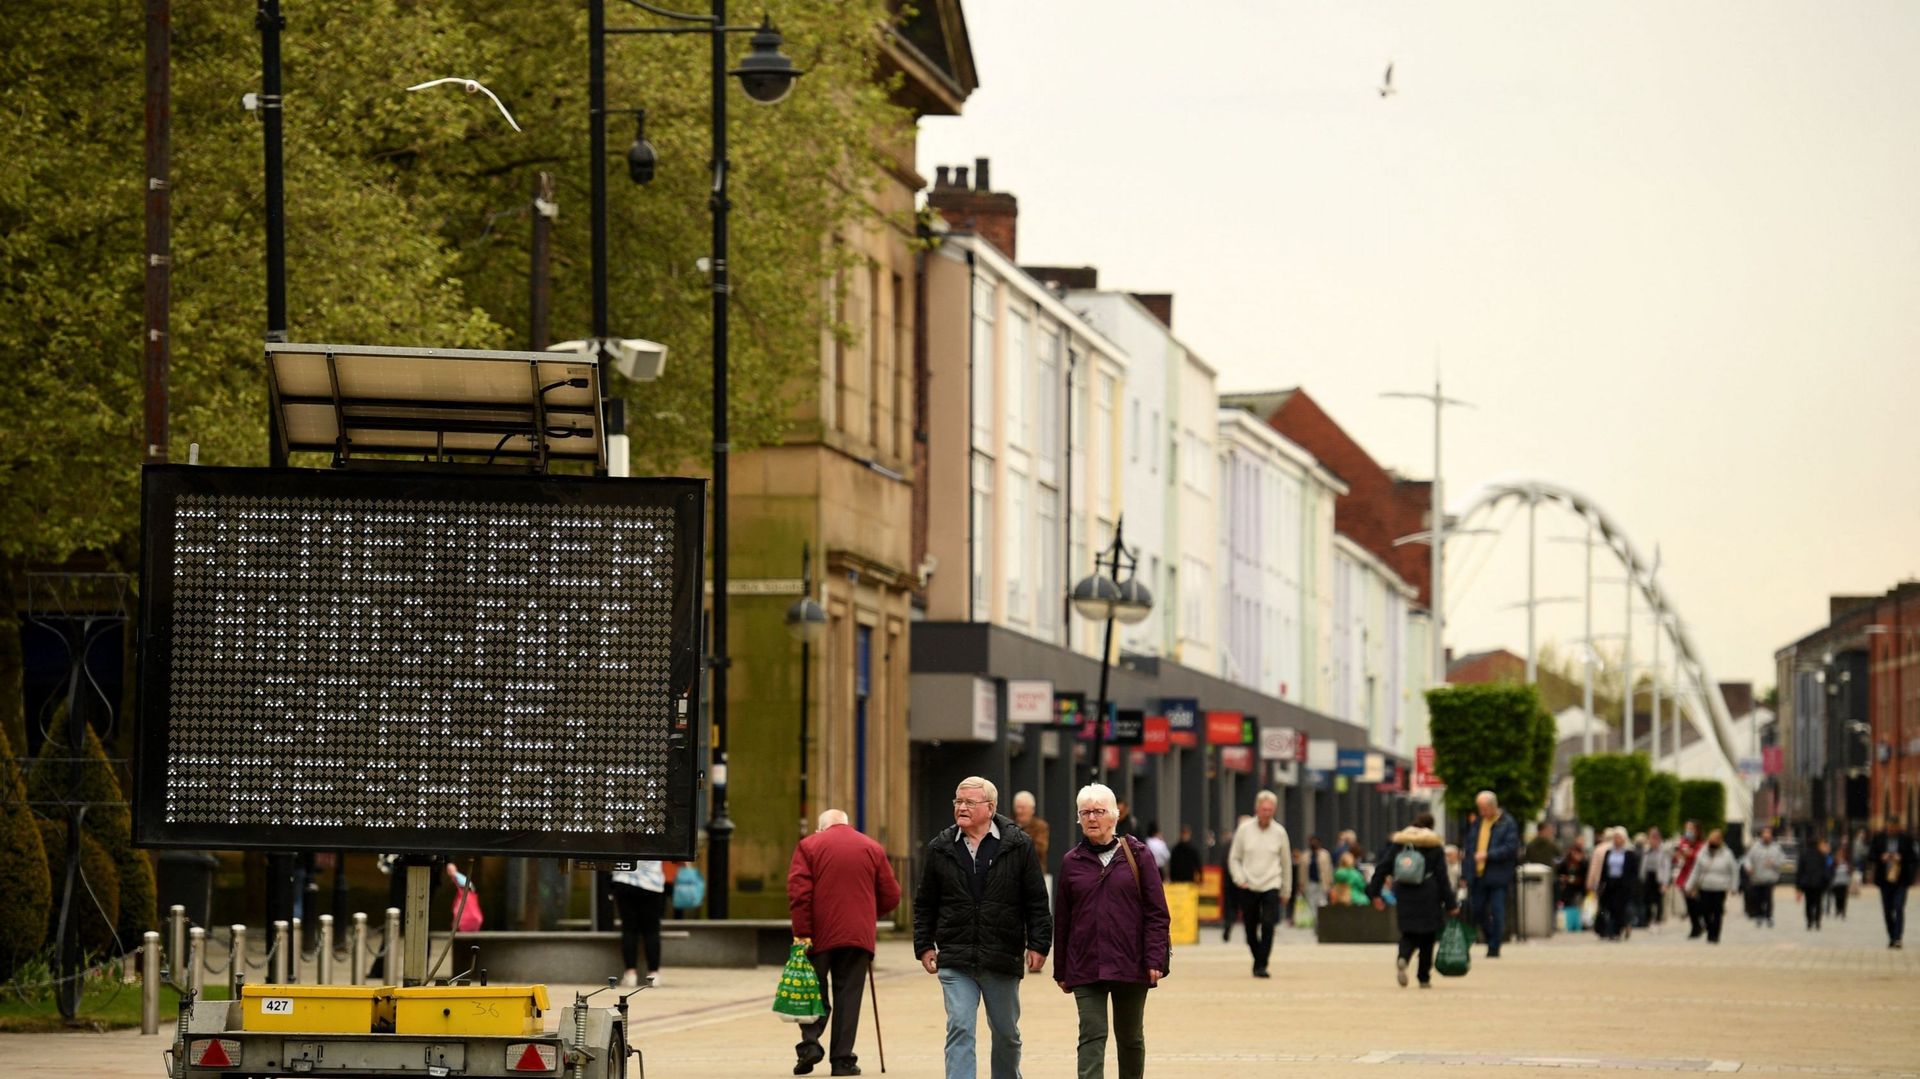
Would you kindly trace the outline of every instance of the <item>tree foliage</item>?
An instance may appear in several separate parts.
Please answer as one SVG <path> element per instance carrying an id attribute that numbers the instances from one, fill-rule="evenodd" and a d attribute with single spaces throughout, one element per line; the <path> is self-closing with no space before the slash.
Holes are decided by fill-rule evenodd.
<path id="1" fill-rule="evenodd" d="M 1585 755 L 1572 761 L 1576 815 L 1582 824 L 1597 830 L 1615 826 L 1637 828 L 1644 817 L 1646 790 L 1652 766 L 1644 753 L 1606 753 Z"/>
<path id="2" fill-rule="evenodd" d="M 1672 837 L 1679 832 L 1680 814 L 1679 802 L 1680 780 L 1675 774 L 1663 772 L 1655 772 L 1648 777 L 1644 798 L 1644 811 L 1638 827 L 1642 830 L 1659 829 L 1664 836 Z"/>
<path id="3" fill-rule="evenodd" d="M 535 9 L 503 0 L 356 0 L 287 6 L 284 42 L 288 327 L 293 340 L 484 347 L 526 345 L 529 205 L 537 173 L 553 173 L 562 210 L 553 238 L 553 333 L 572 338 L 589 333 L 587 53 L 584 4 Z M 0 389 L 0 558 L 56 562 L 79 550 L 122 551 L 136 527 L 141 442 L 143 13 L 137 4 L 78 0 L 50 6 L 1 5 L 0 156 L 0 350 L 16 370 Z M 731 89 L 734 302 L 732 440 L 738 450 L 782 436 L 793 382 L 818 358 L 828 277 L 847 259 L 832 237 L 873 222 L 868 198 L 908 121 L 875 78 L 882 0 L 783 0 L 772 10 L 806 76 L 787 103 L 759 110 Z M 180 0 L 174 3 L 172 429 L 177 458 L 195 441 L 206 464 L 262 464 L 265 454 L 263 207 L 259 115 L 238 108 L 241 93 L 259 89 L 259 49 L 252 5 Z M 695 261 L 707 254 L 707 54 L 703 37 L 609 37 L 608 105 L 645 108 L 662 163 L 651 187 L 631 187 L 621 165 L 631 121 L 609 119 L 613 331 L 668 342 L 673 358 L 659 383 L 626 387 L 637 463 L 655 471 L 704 456 L 709 420 L 708 283 Z M 450 74 L 479 78 L 505 101 L 525 130 L 517 135 L 486 100 L 449 87 L 408 94 L 406 85 Z"/>
<path id="4" fill-rule="evenodd" d="M 1705 779 L 1681 779 L 1678 785 L 1678 815 L 1683 820 L 1699 821 L 1703 832 L 1724 828 L 1726 823 L 1726 795 L 1724 786 L 1719 780 Z"/>
<path id="5" fill-rule="evenodd" d="M 1446 785 L 1447 812 L 1458 817 L 1472 810 L 1474 797 L 1481 790 L 1493 790 L 1505 810 L 1522 822 L 1536 818 L 1547 802 L 1555 738 L 1554 719 L 1542 706 L 1534 688 L 1524 684 L 1494 683 L 1437 688 L 1427 691 L 1437 774 Z"/>
<path id="6" fill-rule="evenodd" d="M 45 935 L 51 896 L 49 869 L 39 830 L 27 805 L 25 789 L 12 757 L 0 754 L 0 981 L 10 976 L 17 963 L 39 951 Z"/>
<path id="7" fill-rule="evenodd" d="M 84 955 L 95 956 L 121 954 L 132 945 L 118 951 L 115 933 L 119 918 L 120 884 L 114 860 L 105 848 L 82 828 L 80 870 L 74 886 L 70 916 L 77 919 L 80 947 Z M 61 904 L 67 873 L 67 823 L 40 817 L 37 822 L 48 865 L 53 890 L 43 931 L 46 945 L 57 947 Z"/>

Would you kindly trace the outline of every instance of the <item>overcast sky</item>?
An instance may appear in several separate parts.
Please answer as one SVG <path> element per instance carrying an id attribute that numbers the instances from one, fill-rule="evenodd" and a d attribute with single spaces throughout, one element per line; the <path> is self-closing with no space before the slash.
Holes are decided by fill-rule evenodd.
<path id="1" fill-rule="evenodd" d="M 1920 572 L 1920 28 L 1920 3 L 1332 3 L 965 0 L 981 85 L 961 116 L 921 124 L 921 169 L 991 157 L 993 185 L 1020 198 L 1019 261 L 1098 266 L 1103 287 L 1175 293 L 1175 332 L 1220 370 L 1223 391 L 1302 385 L 1386 465 L 1420 477 L 1431 473 L 1430 408 L 1376 397 L 1381 391 L 1431 389 L 1437 360 L 1448 392 L 1479 406 L 1448 414 L 1445 474 L 1454 511 L 1486 480 L 1537 476 L 1583 490 L 1616 516 L 1643 551 L 1661 545 L 1666 582 L 1716 678 L 1773 684 L 1772 651 L 1824 623 L 1829 592 L 1878 592 Z M 1499 540 L 1460 538 L 1452 550 L 1449 644 L 1459 651 L 1525 644 L 1525 570 L 1524 515 Z M 1540 595 L 1580 594 L 1580 546 L 1541 544 Z M 1582 611 L 1577 603 L 1541 608 L 1542 639 L 1576 640 Z M 1620 585 L 1606 585 L 1596 601 L 1596 634 L 1618 633 L 1625 608 Z M 1571 516 L 1542 510 L 1541 536 L 1580 534 Z M 1396 96 L 1375 92 L 1391 59 Z M 1644 663 L 1648 620 L 1635 636 Z"/>

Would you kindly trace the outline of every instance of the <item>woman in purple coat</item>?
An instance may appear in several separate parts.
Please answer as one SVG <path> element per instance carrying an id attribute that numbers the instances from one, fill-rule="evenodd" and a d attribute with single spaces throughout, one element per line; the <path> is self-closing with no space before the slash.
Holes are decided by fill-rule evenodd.
<path id="1" fill-rule="evenodd" d="M 1169 915 L 1160 875 L 1147 846 L 1135 838 L 1115 835 L 1117 819 L 1115 792 L 1098 783 L 1083 787 L 1076 800 L 1083 839 L 1064 855 L 1054 885 L 1054 978 L 1063 991 L 1075 995 L 1079 1016 L 1078 1079 L 1101 1079 L 1109 1028 L 1109 1000 L 1121 1079 L 1136 1079 L 1145 1073 L 1144 1008 L 1147 992 L 1167 975 L 1170 952 Z"/>

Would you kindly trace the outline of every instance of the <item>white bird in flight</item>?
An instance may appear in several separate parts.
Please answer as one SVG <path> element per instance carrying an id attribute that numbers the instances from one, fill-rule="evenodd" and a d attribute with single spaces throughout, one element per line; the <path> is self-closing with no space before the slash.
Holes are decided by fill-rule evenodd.
<path id="1" fill-rule="evenodd" d="M 407 87 L 407 91 L 417 91 L 444 84 L 458 84 L 463 86 L 469 94 L 476 93 L 484 93 L 496 106 L 516 133 L 522 130 L 506 107 L 492 91 L 476 80 L 468 78 L 449 77 L 434 80 Z"/>
<path id="2" fill-rule="evenodd" d="M 1397 91 L 1393 84 L 1393 76 L 1394 64 L 1390 61 L 1386 68 L 1383 83 L 1378 89 L 1378 93 L 1383 99 L 1394 95 Z"/>

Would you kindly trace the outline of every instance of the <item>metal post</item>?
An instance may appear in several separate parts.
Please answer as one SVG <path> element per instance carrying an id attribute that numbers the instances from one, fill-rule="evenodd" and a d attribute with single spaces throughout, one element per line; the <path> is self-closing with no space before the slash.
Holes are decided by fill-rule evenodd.
<path id="1" fill-rule="evenodd" d="M 811 647 L 803 625 L 801 641 L 799 754 L 799 835 L 803 837 L 808 834 L 809 754 L 810 713 L 810 685 Z M 802 570 L 803 600 L 812 600 L 811 545 L 803 543 Z"/>
<path id="2" fill-rule="evenodd" d="M 1650 755 L 1656 760 L 1661 739 L 1660 656 L 1660 644 L 1664 629 L 1662 608 L 1657 593 L 1653 603 L 1654 624 L 1652 634 L 1652 649 L 1649 669 L 1651 698 Z"/>
<path id="3" fill-rule="evenodd" d="M 146 446 L 145 458 L 148 463 L 167 463 L 169 450 L 170 286 L 170 180 L 171 102 L 170 52 L 171 0 L 147 0 L 146 6 L 145 215 L 146 262 L 144 296 L 145 331 L 143 372 Z M 169 958 L 177 965 L 177 950 Z M 177 948 L 179 941 L 168 941 Z"/>
<path id="4" fill-rule="evenodd" d="M 328 913 L 320 916 L 317 942 L 315 983 L 321 985 L 331 984 L 333 980 L 333 957 L 334 917 Z"/>
<path id="5" fill-rule="evenodd" d="M 284 184 L 281 35 L 284 24 L 278 0 L 258 0 L 256 26 L 261 35 L 262 87 L 260 98 L 263 138 L 265 223 L 265 255 L 267 320 L 264 338 L 269 342 L 288 341 L 285 278 Z M 268 431 L 269 465 L 285 468 L 286 458 L 277 415 L 269 402 Z"/>
<path id="6" fill-rule="evenodd" d="M 1621 660 L 1622 690 L 1622 729 L 1623 739 L 1630 744 L 1633 725 L 1633 673 L 1632 650 L 1633 603 L 1636 568 L 1629 554 L 1623 558 L 1626 569 L 1625 575 L 1626 615 L 1623 633 L 1623 648 Z"/>
<path id="7" fill-rule="evenodd" d="M 410 863 L 406 865 L 406 905 L 403 935 L 406 961 L 401 968 L 401 977 L 392 984 L 400 985 L 421 984 L 426 975 L 429 940 L 429 905 L 431 878 L 431 865 Z M 392 954 L 390 949 L 389 960 L 391 964 Z"/>
<path id="8" fill-rule="evenodd" d="M 278 985 L 287 983 L 289 922 L 285 920 L 276 920 L 272 923 L 273 933 L 270 947 L 271 961 L 269 965 L 269 973 L 272 983 Z"/>
<path id="9" fill-rule="evenodd" d="M 1583 753 L 1589 755 L 1593 754 L 1594 686 L 1593 601 L 1593 553 L 1595 526 L 1592 517 L 1588 516 L 1587 523 L 1584 600 L 1585 642 L 1583 700 Z"/>
<path id="10" fill-rule="evenodd" d="M 185 988 L 186 978 L 182 968 L 182 960 L 185 954 L 186 924 L 186 914 L 184 905 L 175 904 L 169 908 L 166 954 L 171 973 L 171 980 L 176 988 Z"/>
<path id="11" fill-rule="evenodd" d="M 542 171 L 536 178 L 531 225 L 529 290 L 529 349 L 542 352 L 551 342 L 549 336 L 549 317 L 551 294 L 551 261 L 549 256 L 552 221 L 557 214 L 553 175 Z M 603 185 L 605 164 L 603 156 L 598 163 L 596 176 Z M 602 151 L 604 155 L 604 132 L 600 132 Z M 595 125 L 597 131 L 601 122 L 596 114 Z"/>
<path id="12" fill-rule="evenodd" d="M 144 1036 L 158 1034 L 159 1014 L 159 997 L 162 978 L 160 968 L 161 961 L 160 932 L 150 930 L 144 932 L 141 950 L 141 1031 Z"/>
<path id="13" fill-rule="evenodd" d="M 1537 614 L 1536 581 L 1536 536 L 1535 527 L 1538 499 L 1536 494 L 1530 491 L 1528 499 L 1528 540 L 1527 573 L 1528 596 L 1527 607 L 1527 650 L 1526 679 L 1529 684 L 1537 684 L 1536 618 Z"/>
<path id="14" fill-rule="evenodd" d="M 727 616 L 728 598 L 728 373 L 729 356 L 728 175 L 730 167 L 726 148 L 726 0 L 712 0 L 712 31 L 710 35 L 711 87 L 712 188 L 710 198 L 712 225 L 711 279 L 713 322 L 712 422 L 713 497 L 712 716 L 713 728 L 712 805 L 708 827 L 709 917 L 728 917 L 730 886 L 730 840 L 734 826 L 728 814 L 728 669 L 730 665 Z"/>
<path id="15" fill-rule="evenodd" d="M 189 935 L 184 990 L 190 995 L 197 997 L 203 991 L 204 983 L 206 929 L 196 926 L 189 929 Z"/>
<path id="16" fill-rule="evenodd" d="M 1443 554 L 1446 530 L 1442 489 L 1442 415 L 1446 401 L 1442 394 L 1440 381 L 1436 375 L 1434 394 L 1434 467 L 1430 490 L 1429 538 L 1430 554 L 1430 591 L 1433 654 L 1432 685 L 1443 686 L 1446 682 L 1446 668 L 1444 643 Z"/>
<path id="17" fill-rule="evenodd" d="M 385 912 L 383 947 L 383 968 L 386 984 L 403 985 L 402 976 L 404 972 L 400 942 L 401 916 L 401 908 L 389 907 Z"/>
<path id="18" fill-rule="evenodd" d="M 286 967 L 290 983 L 297 983 L 301 980 L 303 952 L 303 919 L 295 916 L 290 923 L 290 946 Z"/>
<path id="19" fill-rule="evenodd" d="M 1092 771 L 1096 782 L 1104 783 L 1106 779 L 1104 741 L 1107 715 L 1114 619 L 1110 614 L 1105 622 L 1097 709 L 1093 719 L 1094 730 Z"/>
<path id="20" fill-rule="evenodd" d="M 367 915 L 363 912 L 355 912 L 352 916 L 348 948 L 349 984 L 358 986 L 364 983 L 364 960 L 367 936 Z"/>
<path id="21" fill-rule="evenodd" d="M 607 213 L 605 121 L 605 0 L 590 0 L 588 7 L 589 29 L 590 183 L 590 253 L 592 333 L 597 340 L 609 336 L 609 309 L 607 275 Z M 540 217 L 536 214 L 536 229 Z"/>
<path id="22" fill-rule="evenodd" d="M 242 924 L 232 924 L 230 928 L 230 954 L 228 966 L 228 978 L 229 1000 L 240 1000 L 240 987 L 244 977 L 247 949 L 247 928 Z"/>

